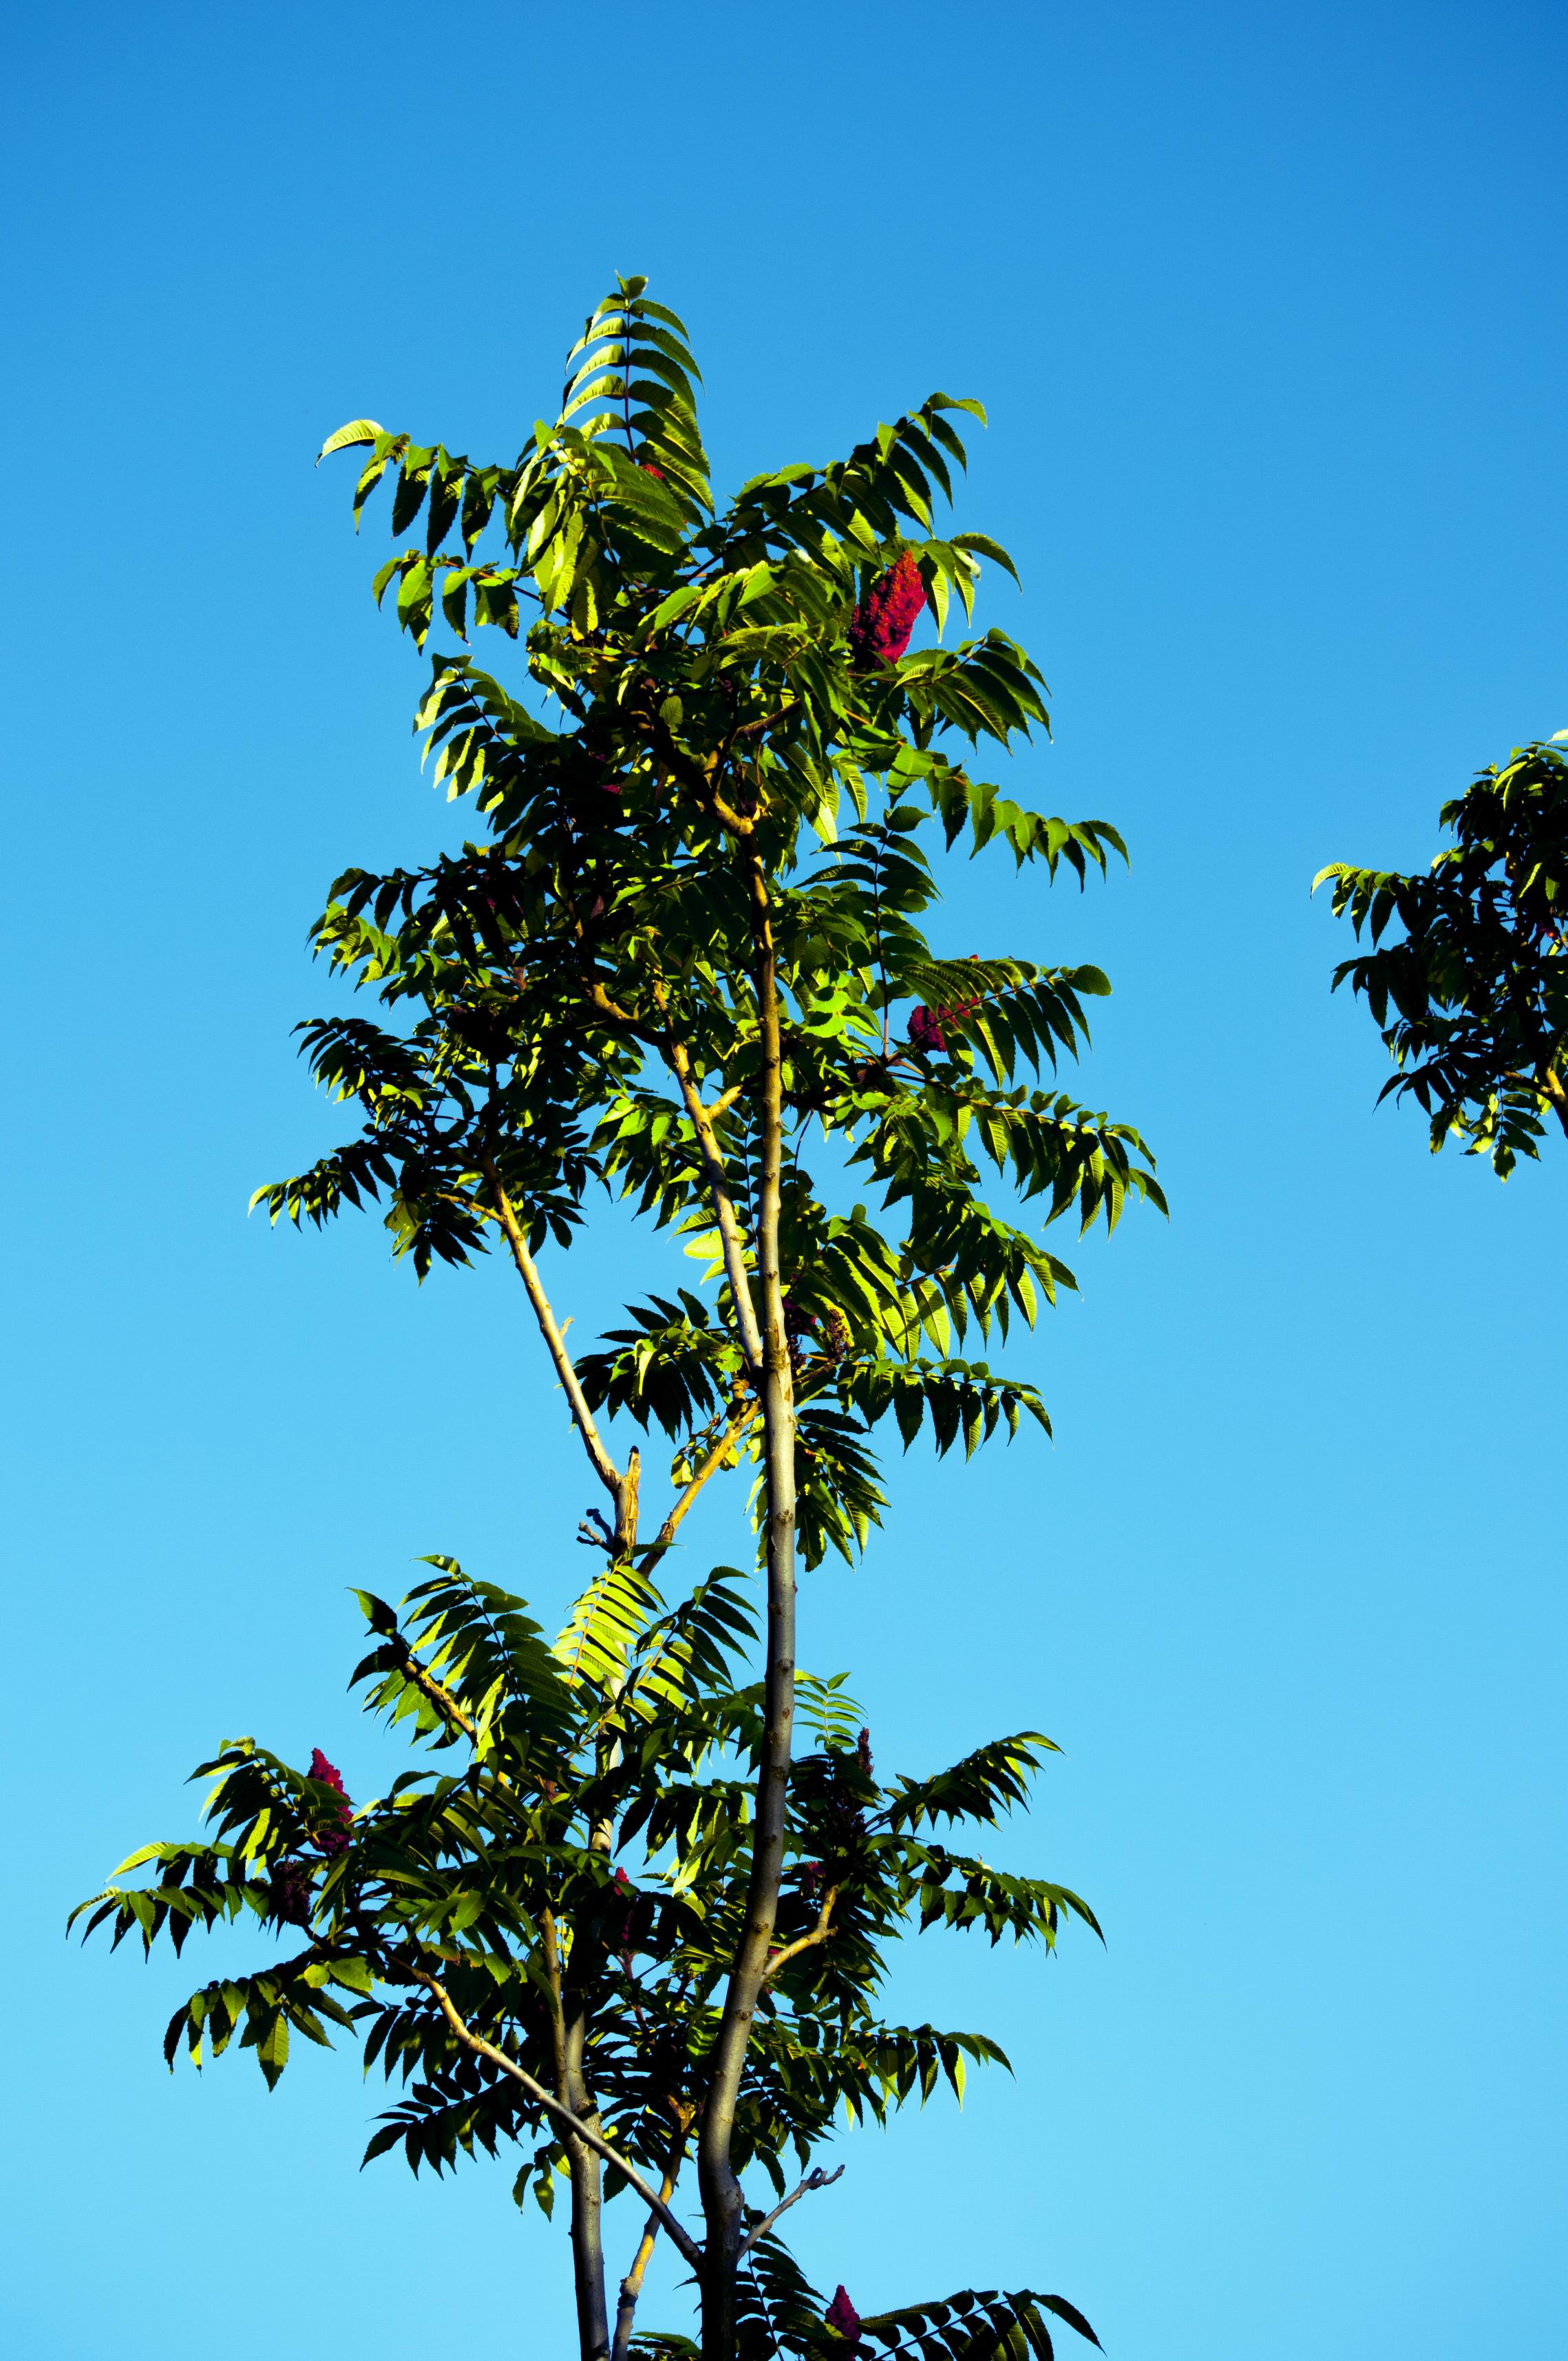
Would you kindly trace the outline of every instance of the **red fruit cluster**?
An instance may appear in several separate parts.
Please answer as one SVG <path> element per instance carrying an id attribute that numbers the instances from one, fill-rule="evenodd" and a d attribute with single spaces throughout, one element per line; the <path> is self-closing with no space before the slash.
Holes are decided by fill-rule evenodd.
<path id="1" fill-rule="evenodd" d="M 655 1906 L 654 1896 L 634 1886 L 623 1868 L 617 1867 L 611 1882 L 611 1890 L 618 1902 L 627 1905 L 619 1923 L 611 1922 L 615 1928 L 612 1943 L 623 1958 L 645 1943 L 652 1929 Z"/>
<path id="2" fill-rule="evenodd" d="M 916 623 L 926 602 L 925 586 L 916 559 L 905 551 L 893 567 L 880 576 L 852 613 L 848 633 L 854 661 L 861 666 L 884 666 L 897 662 L 906 651 Z"/>
<path id="3" fill-rule="evenodd" d="M 305 1862 L 293 1859 L 281 1859 L 274 1864 L 268 1890 L 272 1916 L 280 1922 L 304 1927 L 309 1925 L 313 1900 L 313 1882 L 310 1868 Z"/>
<path id="4" fill-rule="evenodd" d="M 591 752 L 587 754 L 587 769 L 589 781 L 598 791 L 618 796 L 621 794 L 622 782 L 613 775 L 609 763 Z"/>
<path id="5" fill-rule="evenodd" d="M 337 1826 L 329 1826 L 318 1833 L 315 1839 L 319 1850 L 329 1855 L 335 1855 L 346 1850 L 350 1842 L 352 1814 L 350 1800 L 346 1796 L 341 1773 L 318 1747 L 313 1752 L 309 1776 L 334 1791 L 342 1800 L 336 1811 Z"/>
<path id="6" fill-rule="evenodd" d="M 818 1356 L 837 1365 L 848 1356 L 852 1343 L 849 1328 L 841 1314 L 833 1309 L 818 1313 L 797 1308 L 786 1300 L 784 1312 L 784 1326 L 793 1366 L 797 1367 L 806 1345 L 802 1340 L 810 1339 Z"/>
<path id="7" fill-rule="evenodd" d="M 936 1009 L 919 1005 L 912 1012 L 909 1028 L 909 1042 L 917 1050 L 927 1053 L 947 1051 L 948 1044 L 945 1027 L 960 1023 L 974 1013 L 981 1005 L 980 995 L 971 995 Z"/>
<path id="8" fill-rule="evenodd" d="M 821 1316 L 817 1327 L 820 1352 L 823 1357 L 836 1364 L 846 1358 L 850 1351 L 851 1339 L 848 1324 L 837 1311 L 829 1310 Z"/>
<path id="9" fill-rule="evenodd" d="M 960 1022 L 973 1013 L 980 1005 L 979 998 L 970 998 L 934 1010 L 920 1005 L 913 1011 L 910 1021 L 909 1037 L 912 1046 L 922 1052 L 944 1052 L 948 1047 L 945 1026 Z"/>
<path id="10" fill-rule="evenodd" d="M 837 2331 L 851 2347 L 858 2346 L 861 2330 L 861 2319 L 841 2283 L 837 2287 L 834 2297 L 825 2315 L 827 2324 Z"/>

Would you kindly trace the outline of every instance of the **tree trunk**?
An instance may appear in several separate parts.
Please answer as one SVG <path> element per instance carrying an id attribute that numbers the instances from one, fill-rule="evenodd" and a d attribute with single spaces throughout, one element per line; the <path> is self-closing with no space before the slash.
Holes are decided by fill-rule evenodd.
<path id="1" fill-rule="evenodd" d="M 581 2361 L 607 2361 L 611 2348 L 602 2232 L 603 2166 L 598 2156 L 578 2144 L 572 2150 L 572 2237 Z M 565 2030 L 563 2052 L 565 2099 L 574 2112 L 597 2131 L 602 2128 L 584 2071 L 587 2025 L 580 2001 Z M 633 1448 L 616 1495 L 616 1537 L 620 1557 L 629 1562 L 636 1546 L 638 1529 L 640 1454 Z M 614 1848 L 614 1815 L 607 1814 L 591 1828 L 590 1848 L 607 1857 Z M 613 1770 L 621 1762 L 621 1744 L 617 1739 L 600 1752 L 600 1772 Z M 619 1695 L 620 1681 L 610 1683 L 611 1695 Z"/>
<path id="2" fill-rule="evenodd" d="M 773 1937 L 782 1870 L 795 1696 L 795 1411 L 779 1249 L 783 1138 L 782 1065 L 776 975 L 765 881 L 760 862 L 752 863 L 751 881 L 762 1065 L 762 1145 L 756 1247 L 763 1351 L 763 1403 L 768 1590 L 763 1748 L 759 1774 L 746 1922 L 731 1971 L 714 2052 L 698 2145 L 699 2179 L 707 2235 L 702 2293 L 702 2361 L 733 2361 L 739 2256 L 744 2231 L 743 2193 L 731 2162 L 733 2123 L 747 2048 Z"/>
<path id="3" fill-rule="evenodd" d="M 572 2202 L 571 2234 L 580 2354 L 580 2361 L 607 2361 L 610 2346 L 602 2235 L 603 2169 L 599 2158 L 583 2144 L 568 2141 Z M 595 2132 L 601 2128 L 583 2071 L 586 2024 L 579 2010 L 566 2028 L 565 2101 Z"/>

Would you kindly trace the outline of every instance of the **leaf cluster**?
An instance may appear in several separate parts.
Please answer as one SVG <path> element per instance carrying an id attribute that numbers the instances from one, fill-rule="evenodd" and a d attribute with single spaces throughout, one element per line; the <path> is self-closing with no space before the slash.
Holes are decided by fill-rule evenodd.
<path id="1" fill-rule="evenodd" d="M 1013 567 L 986 534 L 936 529 L 966 461 L 959 426 L 981 407 L 938 392 L 835 461 L 760 475 L 716 507 L 696 419 L 698 373 L 683 325 L 634 279 L 617 282 L 571 350 L 559 416 L 537 423 L 512 466 L 478 462 L 356 420 L 324 448 L 368 447 L 354 507 L 389 480 L 393 536 L 426 527 L 378 577 L 414 640 L 494 624 L 521 640 L 528 681 L 520 697 L 455 648 L 437 653 L 417 721 L 448 795 L 469 800 L 484 833 L 424 867 L 338 878 L 313 939 L 333 971 L 380 1002 L 383 1020 L 323 1016 L 302 1028 L 313 1074 L 358 1117 L 357 1133 L 308 1170 L 257 1192 L 273 1218 L 321 1224 L 346 1207 L 381 1204 L 394 1249 L 422 1277 L 437 1261 L 461 1265 L 497 1240 L 503 1199 L 534 1250 L 572 1241 L 590 1184 L 604 1186 L 676 1235 L 718 1286 L 711 1303 L 685 1290 L 654 1298 L 576 1364 L 587 1397 L 669 1436 L 677 1484 L 718 1445 L 727 1464 L 759 1460 L 759 1378 L 733 1290 L 755 1279 L 763 1049 L 754 927 L 764 908 L 780 1001 L 786 1139 L 781 1250 L 794 1341 L 801 1539 L 807 1565 L 861 1545 L 883 1502 L 872 1433 L 890 1414 L 905 1446 L 927 1425 L 939 1451 L 1047 1418 L 1036 1390 L 961 1348 L 1036 1314 L 1073 1276 L 1014 1205 L 986 1202 L 988 1181 L 1045 1217 L 1114 1226 L 1129 1197 L 1164 1202 L 1138 1132 L 1079 1103 L 1056 1079 L 1088 1042 L 1087 1003 L 1111 989 L 1100 970 L 1003 956 L 943 957 L 925 931 L 938 892 L 927 845 L 1006 846 L 1016 863 L 1085 876 L 1125 851 L 1113 827 L 1031 813 L 969 767 L 972 750 L 1011 747 L 1047 723 L 1038 669 L 999 629 L 867 665 L 850 633 L 859 602 L 900 558 L 917 564 L 933 631 L 972 618 L 982 563 Z M 728 1201 L 739 1259 L 727 1265 L 712 1212 L 718 1188 Z"/>
<path id="2" fill-rule="evenodd" d="M 247 1738 L 227 1743 L 198 1775 L 211 1778 L 209 1841 L 144 1847 L 76 1916 L 147 1949 L 237 1923 L 286 1939 L 283 1955 L 214 1979 L 188 1996 L 169 2025 L 166 2055 L 219 2056 L 236 2036 L 272 2085 L 286 2069 L 294 2035 L 322 2046 L 346 2036 L 398 2090 L 366 2154 L 400 2148 L 415 2171 L 511 2143 L 527 2151 L 518 2180 L 549 2213 L 566 2158 L 560 2128 L 521 2083 L 462 2040 L 442 2004 L 543 2087 L 553 2087 L 562 2026 L 581 2020 L 597 2120 L 618 2152 L 657 2180 L 698 2114 L 722 1992 L 746 1904 L 762 1696 L 742 1661 L 754 1635 L 742 1576 L 721 1567 L 672 1607 L 632 1565 L 611 1565 L 591 1583 L 554 1642 L 516 1598 L 440 1558 L 399 1612 L 371 1593 L 358 1594 L 372 1643 L 353 1675 L 367 1704 L 430 1756 L 340 1828 L 341 1795 Z M 1064 1916 L 1094 1917 L 1066 1887 L 1006 1872 L 937 1837 L 938 1828 L 993 1826 L 1022 1803 L 1049 1742 L 1030 1732 L 999 1741 L 935 1775 L 879 1783 L 842 1678 L 802 1681 L 801 1709 L 818 1743 L 794 1766 L 776 1949 L 741 2094 L 736 2149 L 783 2191 L 786 2158 L 806 2165 L 839 2119 L 885 2115 L 946 2082 L 960 2097 L 969 2063 L 1006 2062 L 987 2036 L 886 2021 L 879 2002 L 892 1945 L 906 1931 L 940 1926 L 1054 1948 Z"/>
<path id="3" fill-rule="evenodd" d="M 780 2240 L 764 2235 L 749 2256 L 738 2320 L 737 2361 L 851 2361 L 855 2353 L 891 2361 L 919 2356 L 922 2361 L 1055 2361 L 1048 2319 L 1061 2322 L 1098 2348 L 1101 2342 L 1084 2315 L 1064 2298 L 1026 2289 L 1014 2291 L 964 2290 L 938 2301 L 911 2305 L 859 2319 L 859 2335 L 852 2341 L 825 2318 L 823 2298 Z M 632 2349 L 644 2361 L 696 2361 L 696 2346 L 684 2337 L 653 2334 L 635 2338 Z"/>
<path id="4" fill-rule="evenodd" d="M 1455 839 L 1423 874 L 1408 875 L 1333 864 L 1313 883 L 1332 880 L 1334 915 L 1348 914 L 1358 939 L 1365 930 L 1370 949 L 1341 962 L 1332 980 L 1365 996 L 1398 1070 L 1379 1095 L 1412 1095 L 1427 1115 L 1434 1152 L 1454 1135 L 1506 1180 L 1519 1156 L 1537 1158 L 1548 1114 L 1568 1128 L 1568 758 L 1556 741 L 1516 748 L 1506 764 L 1485 768 L 1464 793 L 1443 806 L 1439 818 Z M 1381 939 L 1392 924 L 1402 930 L 1393 940 Z"/>

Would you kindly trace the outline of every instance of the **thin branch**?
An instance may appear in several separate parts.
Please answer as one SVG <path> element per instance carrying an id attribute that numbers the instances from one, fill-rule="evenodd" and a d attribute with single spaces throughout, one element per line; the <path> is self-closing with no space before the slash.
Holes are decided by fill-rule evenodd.
<path id="1" fill-rule="evenodd" d="M 641 1568 L 645 1574 L 670 1549 L 679 1526 L 703 1487 L 725 1462 L 731 1451 L 761 1415 L 760 1408 L 752 1407 L 745 1415 L 731 1422 L 678 1496 L 653 1541 L 641 1555 Z"/>
<path id="2" fill-rule="evenodd" d="M 518 2082 L 536 2107 L 562 2125 L 563 2128 L 620 2173 L 656 2214 L 685 2259 L 700 2270 L 703 2252 L 665 2202 L 622 2151 L 579 2120 L 568 2106 L 553 2097 L 535 2079 L 498 2047 L 470 2029 L 439 1981 L 400 1954 L 388 1953 L 392 1964 L 432 1994 L 455 2036 L 474 2054 L 481 2056 Z"/>
<path id="3" fill-rule="evenodd" d="M 492 1158 L 483 1151 L 477 1159 L 495 1197 L 496 1215 L 503 1228 L 588 1456 L 602 1484 L 619 1502 L 623 1480 L 603 1444 L 528 1247 L 527 1241 Z"/>
<path id="4" fill-rule="evenodd" d="M 1553 1068 L 1548 1068 L 1538 1087 L 1543 1086 L 1566 1137 L 1568 1135 L 1568 1092 L 1562 1078 Z"/>
<path id="5" fill-rule="evenodd" d="M 831 2185 L 842 2177 L 845 2168 L 841 2166 L 831 2173 L 825 2173 L 819 2167 L 814 2169 L 751 2231 L 740 2246 L 738 2259 L 742 2259 L 782 2215 L 805 2195 Z"/>
<path id="6" fill-rule="evenodd" d="M 602 983 L 595 979 L 586 979 L 584 984 L 585 997 L 598 1020 L 616 1027 L 645 1043 L 653 1044 L 659 1040 L 659 1035 L 631 1013 L 622 1009 L 609 996 Z"/>
<path id="7" fill-rule="evenodd" d="M 636 1549 L 639 1521 L 641 1456 L 639 1447 L 633 1446 L 630 1452 L 626 1470 L 617 1492 L 616 1544 L 621 1554 L 630 1557 Z"/>
<path id="8" fill-rule="evenodd" d="M 807 1949 L 824 1945 L 831 1935 L 830 1916 L 840 1888 L 835 1885 L 828 1889 L 819 1911 L 817 1921 L 812 1931 L 773 1954 L 764 1969 L 762 1981 L 764 1986 L 784 1964 Z"/>
<path id="9" fill-rule="evenodd" d="M 668 774 L 693 791 L 729 836 L 742 842 L 755 833 L 754 818 L 736 811 L 719 794 L 715 775 L 722 757 L 718 755 L 707 765 L 693 758 L 683 751 L 656 709 L 647 715 L 648 726 L 657 757 Z"/>
<path id="10" fill-rule="evenodd" d="M 660 2222 L 659 2213 L 651 2211 L 632 2264 L 620 2286 L 611 2361 L 624 2361 L 630 2344 L 633 2319 L 649 2262 L 652 2254 Z M 663 2204 L 669 2205 L 681 2168 L 689 2130 L 690 2112 L 673 2138 L 660 2192 Z"/>
<path id="11" fill-rule="evenodd" d="M 662 984 L 655 983 L 654 994 L 667 1024 L 665 1045 L 672 1071 L 675 1074 L 698 1145 L 710 1199 L 720 1235 L 726 1272 L 735 1310 L 738 1335 L 749 1376 L 760 1381 L 763 1360 L 762 1344 L 744 1261 L 744 1249 L 727 1175 L 708 1110 L 705 1107 L 692 1074 L 689 1058 L 669 1018 L 668 1003 Z"/>
<path id="12" fill-rule="evenodd" d="M 767 732 L 800 708 L 801 699 L 793 698 L 772 713 L 739 726 L 730 735 L 729 742 L 730 746 Z"/>
<path id="13" fill-rule="evenodd" d="M 403 1653 L 402 1669 L 406 1677 L 460 1730 L 472 1741 L 477 1738 L 477 1725 L 442 1682 L 427 1669 L 400 1632 L 398 1636 Z"/>

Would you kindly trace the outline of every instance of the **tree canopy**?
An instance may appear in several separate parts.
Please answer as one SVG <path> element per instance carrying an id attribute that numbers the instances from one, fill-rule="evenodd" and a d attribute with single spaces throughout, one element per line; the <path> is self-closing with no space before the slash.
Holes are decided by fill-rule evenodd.
<path id="1" fill-rule="evenodd" d="M 661 2229 L 699 2269 L 702 2250 L 671 2204 L 704 2105 L 725 1982 L 744 1925 L 763 1693 L 744 1662 L 754 1634 L 744 1575 L 721 1567 L 672 1608 L 624 1562 L 597 1576 L 552 1643 L 517 1598 L 440 1559 L 400 1614 L 372 1593 L 358 1594 L 372 1644 L 352 1675 L 368 1710 L 403 1726 L 420 1760 L 381 1797 L 353 1806 L 339 1770 L 318 1750 L 303 1772 L 246 1737 L 202 1766 L 214 1838 L 143 1847 L 78 1916 L 152 1949 L 230 1925 L 281 1938 L 288 1949 L 252 1970 L 231 1965 L 181 2004 L 165 2036 L 169 2062 L 248 2048 L 270 2087 L 289 2066 L 292 2035 L 322 2046 L 346 2037 L 400 2092 L 370 2138 L 365 2160 L 399 2149 L 415 2172 L 521 2146 L 515 2193 L 552 2217 L 563 2178 L 572 2196 L 581 2290 L 599 2245 L 596 2180 L 573 2168 L 573 2145 L 591 2138 L 609 2201 L 630 2190 L 646 2210 L 609 2330 L 614 2355 L 685 2347 L 680 2335 L 633 2334 L 641 2281 Z M 960 1828 L 992 1828 L 1022 1802 L 1051 1741 L 1036 1731 L 1005 1736 L 933 1775 L 879 1780 L 859 1708 L 840 1677 L 800 1681 L 801 1709 L 816 1744 L 792 1763 L 775 1937 L 736 2105 L 732 2154 L 771 2181 L 774 2202 L 747 2212 L 738 2352 L 841 2353 L 773 2227 L 793 2202 L 832 2180 L 817 2158 L 840 2117 L 878 2119 L 946 2083 L 961 2097 L 968 2064 L 1007 2061 L 986 2035 L 888 2022 L 880 2001 L 891 1947 L 905 1929 L 948 1928 L 1053 1948 L 1065 1917 L 1095 1923 L 1086 1903 L 1058 1884 L 999 1870 L 954 1841 Z M 1038 2298 L 1065 2319 L 1078 2320 L 1063 2298 Z"/>
<path id="2" fill-rule="evenodd" d="M 697 420 L 698 373 L 683 324 L 633 278 L 617 281 L 570 351 L 559 411 L 500 466 L 354 420 L 323 447 L 365 452 L 354 514 L 389 479 L 394 552 L 375 580 L 432 668 L 414 721 L 449 797 L 467 800 L 477 833 L 419 867 L 339 876 L 313 936 L 332 973 L 376 1002 L 374 1017 L 334 1009 L 302 1027 L 311 1070 L 357 1125 L 334 1153 L 257 1192 L 275 1222 L 323 1225 L 345 1208 L 379 1205 L 395 1257 L 420 1277 L 499 1246 L 516 1268 L 604 1506 L 579 1528 L 604 1567 L 554 1652 L 515 1599 L 443 1566 L 400 1618 L 373 1599 L 372 1702 L 469 1757 L 461 1773 L 413 1774 L 345 1827 L 340 1786 L 242 1742 L 215 1758 L 219 1845 L 155 1849 L 156 1883 L 104 1896 L 94 1921 L 150 1937 L 252 1910 L 311 1934 L 295 1964 L 204 1989 L 181 2014 L 175 2042 L 249 2041 L 269 2072 L 295 2031 L 351 2027 L 410 2090 L 382 2132 L 417 2164 L 528 2131 L 536 2194 L 567 2172 L 583 2361 L 612 2349 L 598 2224 L 604 2189 L 630 2184 L 695 2268 L 705 2361 L 729 2361 L 768 2338 L 1049 2355 L 1045 2312 L 1085 2325 L 1062 2298 L 974 2296 L 875 2323 L 814 2311 L 740 2174 L 807 2159 L 838 2107 L 875 2114 L 993 2052 L 980 2037 L 885 2026 L 875 2011 L 883 1948 L 905 1916 L 1052 1941 L 1075 1896 L 947 1850 L 930 1827 L 1016 1803 L 1043 1741 L 1008 1738 L 933 1781 L 880 1785 L 836 1689 L 796 1681 L 796 1571 L 863 1548 L 883 1506 L 882 1442 L 929 1433 L 939 1454 L 1049 1420 L 1035 1385 L 979 1357 L 1074 1280 L 1040 1233 L 1066 1215 L 1113 1230 L 1129 1198 L 1164 1204 L 1141 1137 L 1060 1087 L 1109 983 L 1098 968 L 933 944 L 937 857 L 959 844 L 1079 884 L 1125 851 L 1108 820 L 1049 818 L 1010 799 L 975 766 L 1048 726 L 1039 669 L 999 625 L 971 630 L 982 569 L 1014 570 L 988 535 L 939 529 L 981 405 L 938 392 L 831 463 L 786 465 L 715 501 Z M 574 1354 L 554 1290 L 599 1190 L 628 1202 L 687 1257 L 674 1279 L 642 1281 L 609 1334 Z M 747 1466 L 765 1581 L 760 1679 L 740 1682 L 730 1658 L 749 1628 L 738 1578 L 722 1571 L 668 1610 L 655 1585 L 689 1509 L 716 1474 Z M 668 1488 L 648 1520 L 625 1421 L 669 1444 Z M 467 634 L 484 627 L 521 646 L 510 688 L 473 661 Z M 690 2151 L 703 2209 L 701 2243 L 679 2224 L 671 2196 Z M 818 1743 L 795 1756 L 797 1695 Z"/>

